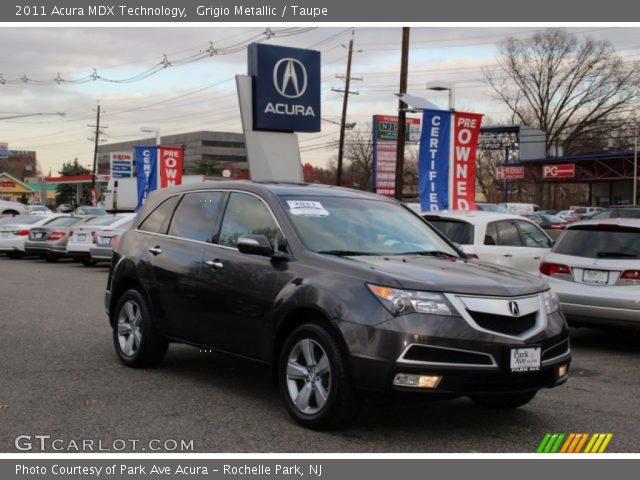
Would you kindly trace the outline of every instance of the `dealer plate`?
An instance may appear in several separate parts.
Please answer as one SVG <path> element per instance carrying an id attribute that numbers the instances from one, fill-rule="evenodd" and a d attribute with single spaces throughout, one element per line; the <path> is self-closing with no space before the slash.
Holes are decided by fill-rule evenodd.
<path id="1" fill-rule="evenodd" d="M 534 348 L 513 348 L 510 352 L 510 368 L 512 372 L 519 372 L 536 371 L 540 369 L 541 357 L 541 349 L 539 346 Z"/>
<path id="2" fill-rule="evenodd" d="M 86 239 L 86 234 L 78 234 L 78 241 L 80 242 L 84 242 Z"/>
<path id="3" fill-rule="evenodd" d="M 586 269 L 583 272 L 583 282 L 586 283 L 602 285 L 608 284 L 609 278 L 609 271 L 594 270 L 590 270 Z"/>

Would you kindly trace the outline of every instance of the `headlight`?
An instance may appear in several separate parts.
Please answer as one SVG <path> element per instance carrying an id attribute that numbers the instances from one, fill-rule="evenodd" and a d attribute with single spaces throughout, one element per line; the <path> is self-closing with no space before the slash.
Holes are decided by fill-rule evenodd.
<path id="1" fill-rule="evenodd" d="M 556 293 L 550 290 L 543 293 L 543 299 L 545 306 L 546 314 L 548 315 L 554 313 L 560 309 L 560 304 L 559 299 Z"/>
<path id="2" fill-rule="evenodd" d="M 433 292 L 421 291 L 409 291 L 368 284 L 367 286 L 377 299 L 394 315 L 401 315 L 411 313 L 421 313 L 450 316 L 458 314 L 455 309 L 442 294 Z"/>

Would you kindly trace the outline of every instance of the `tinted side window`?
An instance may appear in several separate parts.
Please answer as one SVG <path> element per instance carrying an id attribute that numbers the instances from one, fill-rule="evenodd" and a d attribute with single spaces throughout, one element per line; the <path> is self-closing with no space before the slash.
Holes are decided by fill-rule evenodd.
<path id="1" fill-rule="evenodd" d="M 169 230 L 169 235 L 194 240 L 205 242 L 211 242 L 214 229 L 220 213 L 221 203 L 224 193 L 220 192 L 196 192 L 194 193 L 186 193 L 178 206 L 173 216 Z"/>
<path id="2" fill-rule="evenodd" d="M 552 251 L 559 254 L 592 258 L 615 259 L 620 261 L 622 268 L 626 268 L 622 262 L 626 260 L 640 258 L 640 231 L 635 229 L 601 230 L 594 228 L 573 228 L 565 231 Z"/>
<path id="3" fill-rule="evenodd" d="M 519 228 L 523 238 L 525 246 L 529 247 L 540 248 L 550 248 L 551 246 L 550 242 L 546 235 L 536 226 L 524 221 L 516 221 Z"/>
<path id="4" fill-rule="evenodd" d="M 222 245 L 236 248 L 237 244 L 237 237 L 244 235 L 266 235 L 275 249 L 278 230 L 277 226 L 270 212 L 261 200 L 251 195 L 233 192 L 230 196 L 225 213 L 221 228 L 219 242 Z"/>
<path id="5" fill-rule="evenodd" d="M 496 222 L 496 226 L 498 233 L 498 245 L 507 246 L 522 246 L 522 241 L 518 230 L 514 222 L 502 221 Z"/>
<path id="6" fill-rule="evenodd" d="M 486 233 L 485 234 L 484 245 L 498 245 L 498 236 L 496 224 L 498 222 L 492 222 L 487 225 Z"/>
<path id="7" fill-rule="evenodd" d="M 138 228 L 139 230 L 154 233 L 166 234 L 174 210 L 179 200 L 180 196 L 173 196 L 161 203 L 142 223 Z"/>
<path id="8" fill-rule="evenodd" d="M 449 239 L 461 245 L 469 245 L 473 244 L 474 230 L 474 226 L 466 222 L 441 219 L 430 219 L 429 222 Z"/>

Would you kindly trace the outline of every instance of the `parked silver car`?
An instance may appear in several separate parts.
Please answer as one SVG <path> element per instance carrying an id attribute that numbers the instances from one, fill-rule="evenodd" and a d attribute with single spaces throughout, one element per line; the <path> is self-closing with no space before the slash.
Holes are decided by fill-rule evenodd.
<path id="1" fill-rule="evenodd" d="M 540 266 L 541 275 L 559 296 L 563 312 L 570 324 L 579 325 L 640 327 L 640 219 L 619 218 L 603 220 L 585 221 L 570 225 L 557 241 L 550 253 L 545 256 Z"/>

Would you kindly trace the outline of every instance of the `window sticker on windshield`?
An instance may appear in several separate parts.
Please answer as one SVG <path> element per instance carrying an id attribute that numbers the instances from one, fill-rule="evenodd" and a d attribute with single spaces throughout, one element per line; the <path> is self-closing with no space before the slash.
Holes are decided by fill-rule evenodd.
<path id="1" fill-rule="evenodd" d="M 287 203 L 289 205 L 290 211 L 293 215 L 299 216 L 312 217 L 324 217 L 329 216 L 329 213 L 323 206 L 320 202 L 313 201 L 288 200 Z"/>

